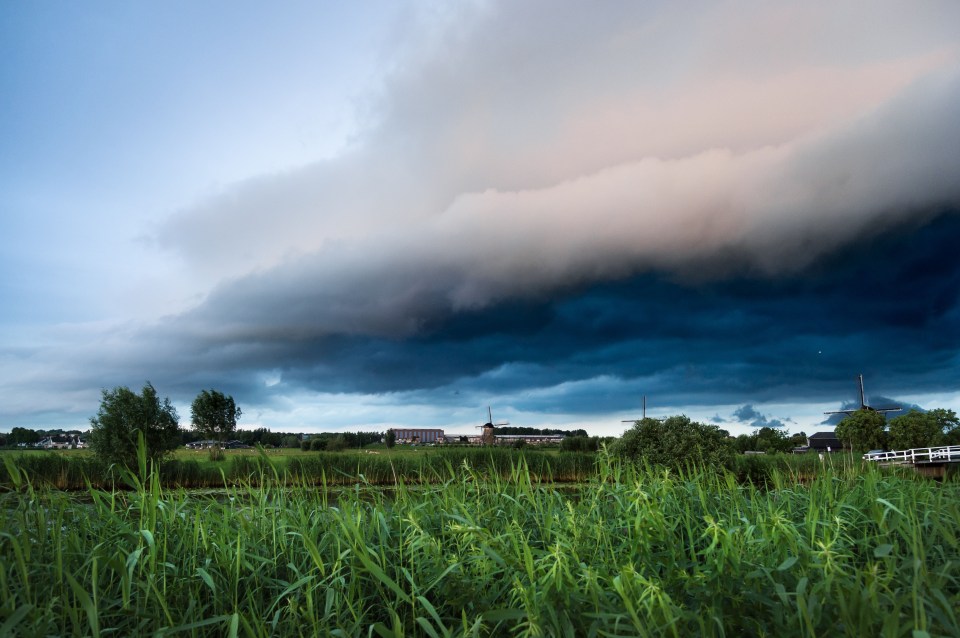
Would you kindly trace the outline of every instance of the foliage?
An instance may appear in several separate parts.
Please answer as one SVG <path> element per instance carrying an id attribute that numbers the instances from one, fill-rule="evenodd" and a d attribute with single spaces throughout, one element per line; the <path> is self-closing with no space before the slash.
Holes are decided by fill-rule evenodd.
<path id="1" fill-rule="evenodd" d="M 795 439 L 781 429 L 764 426 L 751 433 L 738 436 L 735 442 L 735 446 L 738 452 L 759 451 L 770 453 L 786 453 L 796 446 Z"/>
<path id="2" fill-rule="evenodd" d="M 892 449 L 900 450 L 924 447 L 930 447 L 942 444 L 944 439 L 944 435 L 942 427 L 935 416 L 928 412 L 924 413 L 914 409 L 908 413 L 892 419 L 889 424 L 889 444 Z"/>
<path id="3" fill-rule="evenodd" d="M 960 515 L 960 483 L 935 484 L 867 470 L 862 476 L 827 473 L 799 489 L 774 471 L 765 490 L 741 487 L 717 473 L 678 474 L 603 459 L 594 478 L 572 493 L 534 484 L 522 463 L 504 478 L 457 466 L 440 485 L 415 489 L 373 490 L 362 484 L 334 495 L 319 489 L 277 489 L 276 474 L 266 466 L 254 480 L 222 495 L 162 490 L 155 474 L 128 492 L 87 490 L 79 500 L 67 494 L 35 490 L 22 476 L 16 490 L 2 495 L 0 622 L 9 635 L 82 635 L 611 636 L 931 636 L 960 634 L 960 548 L 954 540 Z"/>
<path id="4" fill-rule="evenodd" d="M 868 409 L 860 409 L 845 417 L 835 428 L 835 435 L 846 448 L 854 450 L 886 449 L 887 443 L 887 436 L 885 431 L 886 421 L 883 413 Z"/>
<path id="5" fill-rule="evenodd" d="M 7 438 L 7 444 L 14 445 L 24 444 L 29 445 L 37 442 L 41 440 L 40 434 L 36 430 L 20 427 L 13 427 Z"/>
<path id="6" fill-rule="evenodd" d="M 91 419 L 90 446 L 95 455 L 101 460 L 130 468 L 136 467 L 138 462 L 138 436 L 142 436 L 147 460 L 158 461 L 170 451 L 179 447 L 179 435 L 178 414 L 168 398 L 160 400 L 153 386 L 148 381 L 139 395 L 125 387 L 118 387 L 111 390 L 103 390 L 98 414 Z"/>
<path id="7" fill-rule="evenodd" d="M 387 448 L 393 448 L 396 443 L 396 432 L 392 429 L 388 429 L 385 436 L 385 443 Z"/>
<path id="8" fill-rule="evenodd" d="M 295 434 L 284 434 L 281 438 L 279 447 L 286 448 L 298 448 L 300 444 L 300 437 Z"/>
<path id="9" fill-rule="evenodd" d="M 640 420 L 620 438 L 614 447 L 614 453 L 632 460 L 643 460 L 648 463 L 676 468 L 702 466 L 717 468 L 729 467 L 733 461 L 734 451 L 727 432 L 716 426 L 694 422 L 684 415 L 670 417 L 662 421 L 650 418 Z"/>
<path id="10" fill-rule="evenodd" d="M 333 452 L 345 450 L 349 447 L 348 442 L 345 436 L 341 434 L 339 434 L 331 438 L 325 439 L 326 447 L 327 450 Z"/>
<path id="11" fill-rule="evenodd" d="M 940 428 L 943 433 L 943 443 L 947 445 L 960 445 L 960 420 L 955 411 L 941 408 L 937 408 L 928 412 L 938 423 Z"/>
<path id="12" fill-rule="evenodd" d="M 232 396 L 225 395 L 217 390 L 202 390 L 194 400 L 191 406 L 191 418 L 193 429 L 206 439 L 225 440 L 236 431 L 237 421 L 242 415 L 241 409 L 236 405 Z"/>
<path id="13" fill-rule="evenodd" d="M 586 452 L 596 452 L 600 449 L 601 443 L 601 437 L 574 436 L 567 436 L 559 442 L 561 451 Z"/>
<path id="14" fill-rule="evenodd" d="M 504 447 L 482 449 L 478 447 L 448 448 L 412 448 L 404 446 L 392 453 L 382 449 L 374 453 L 281 451 L 253 450 L 226 451 L 226 464 L 211 463 L 207 452 L 183 451 L 160 465 L 161 483 L 165 487 L 221 488 L 257 479 L 261 469 L 275 472 L 289 484 L 331 485 L 352 485 L 360 481 L 370 484 L 395 486 L 399 483 L 435 483 L 447 480 L 466 465 L 486 475 L 509 476 L 518 464 L 526 465 L 533 480 L 551 482 L 574 482 L 586 480 L 596 473 L 596 455 L 571 452 L 550 452 L 528 446 L 521 452 Z M 69 490 L 83 489 L 89 485 L 107 488 L 113 482 L 105 464 L 86 452 L 52 453 L 33 451 L 29 452 L 9 452 L 3 455 L 38 484 Z M 0 486 L 10 488 L 11 479 L 0 464 Z"/>
<path id="15" fill-rule="evenodd" d="M 329 439 L 323 438 L 313 438 L 308 441 L 309 445 L 309 449 L 312 451 L 321 451 L 326 450 Z"/>

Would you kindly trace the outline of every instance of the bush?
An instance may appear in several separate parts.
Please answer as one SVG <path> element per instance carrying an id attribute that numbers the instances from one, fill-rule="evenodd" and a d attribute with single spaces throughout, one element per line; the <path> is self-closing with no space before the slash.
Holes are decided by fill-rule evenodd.
<path id="1" fill-rule="evenodd" d="M 715 426 L 691 421 L 687 416 L 671 416 L 664 421 L 648 418 L 639 421 L 619 439 L 613 449 L 613 453 L 630 460 L 643 460 L 649 463 L 677 468 L 699 467 L 720 468 L 732 468 L 734 452 L 727 432 Z"/>
<path id="2" fill-rule="evenodd" d="M 342 435 L 338 435 L 327 440 L 323 440 L 327 447 L 325 449 L 332 452 L 343 451 L 349 447 L 346 438 Z"/>

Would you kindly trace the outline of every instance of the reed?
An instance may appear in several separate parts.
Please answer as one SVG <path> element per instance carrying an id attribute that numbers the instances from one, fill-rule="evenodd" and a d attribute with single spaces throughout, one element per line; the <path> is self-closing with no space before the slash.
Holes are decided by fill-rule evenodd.
<path id="1" fill-rule="evenodd" d="M 535 449 L 520 451 L 507 448 L 442 448 L 413 455 L 321 452 L 294 456 L 273 456 L 265 453 L 232 455 L 225 461 L 210 462 L 204 458 L 166 460 L 159 466 L 160 480 L 165 487 L 206 488 L 216 489 L 247 482 L 257 482 L 263 473 L 299 483 L 338 485 L 349 485 L 359 481 L 371 484 L 389 486 L 401 479 L 409 483 L 441 482 L 449 478 L 449 468 L 466 463 L 487 475 L 509 475 L 513 465 L 522 459 L 538 482 L 576 482 L 585 480 L 595 473 L 596 454 L 573 452 L 551 453 Z M 11 454 L 2 455 L 29 476 L 35 486 L 44 485 L 64 490 L 83 490 L 89 485 L 101 488 L 113 487 L 117 477 L 117 471 L 89 455 L 66 455 L 50 453 Z M 5 464 L 0 466 L 0 486 L 11 485 Z"/>
<path id="2" fill-rule="evenodd" d="M 389 491 L 362 480 L 333 490 L 324 464 L 318 489 L 312 467 L 290 468 L 255 458 L 215 494 L 165 487 L 159 471 L 121 475 L 128 491 L 92 488 L 72 494 L 34 485 L 16 466 L 4 461 L 12 489 L 0 496 L 0 635 L 379 636 L 529 636 L 846 635 L 923 636 L 960 634 L 960 541 L 960 483 L 922 481 L 865 468 L 855 473 L 827 468 L 803 484 L 775 469 L 763 487 L 740 483 L 734 473 L 678 472 L 622 464 L 601 454 L 591 478 L 573 490 L 544 484 L 526 457 L 507 457 L 479 467 L 468 455 L 437 470 L 431 462 L 421 465 L 419 481 L 398 477 Z"/>

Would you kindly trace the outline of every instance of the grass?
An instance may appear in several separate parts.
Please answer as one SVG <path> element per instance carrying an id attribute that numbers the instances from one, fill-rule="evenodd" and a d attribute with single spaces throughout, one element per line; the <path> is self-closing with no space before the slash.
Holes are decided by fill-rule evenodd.
<path id="1" fill-rule="evenodd" d="M 223 461 L 211 461 L 209 451 L 180 451 L 159 467 L 159 480 L 164 487 L 217 488 L 259 482 L 263 475 L 281 477 L 285 482 L 319 485 L 347 485 L 359 481 L 379 485 L 395 485 L 400 479 L 411 483 L 435 482 L 443 480 L 449 468 L 467 462 L 474 468 L 487 473 L 510 474 L 513 464 L 523 459 L 538 481 L 556 481 L 571 482 L 584 480 L 595 472 L 595 454 L 534 449 L 519 451 L 508 448 L 418 448 L 395 451 L 302 452 L 298 450 L 228 450 Z M 81 490 L 91 486 L 101 488 L 128 483 L 118 479 L 117 469 L 106 466 L 87 451 L 37 452 L 0 455 L 0 486 L 11 485 L 10 467 L 16 467 L 36 485 L 44 485 L 65 490 Z"/>
<path id="2" fill-rule="evenodd" d="M 156 472 L 143 481 L 127 474 L 131 491 L 91 489 L 73 495 L 33 486 L 7 464 L 14 488 L 0 497 L 0 635 L 375 636 L 771 636 L 926 636 L 959 634 L 960 582 L 960 483 L 932 483 L 904 475 L 827 468 L 802 484 L 777 469 L 768 474 L 765 488 L 740 484 L 734 474 L 695 472 L 683 475 L 621 464 L 602 455 L 593 477 L 572 490 L 540 485 L 524 460 L 511 460 L 508 473 L 475 468 L 469 458 L 447 465 L 436 481 L 414 486 L 401 480 L 388 492 L 361 481 L 338 491 L 318 488 L 267 463 L 257 466 L 258 475 L 215 494 L 164 488 Z"/>

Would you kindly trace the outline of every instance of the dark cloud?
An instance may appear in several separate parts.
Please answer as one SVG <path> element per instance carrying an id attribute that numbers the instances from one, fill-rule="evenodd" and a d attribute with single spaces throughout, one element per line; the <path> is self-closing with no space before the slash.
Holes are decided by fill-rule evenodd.
<path id="1" fill-rule="evenodd" d="M 323 303 L 325 291 L 305 292 L 301 308 L 267 300 L 243 281 L 212 296 L 205 308 L 172 320 L 147 339 L 168 338 L 177 351 L 169 361 L 170 376 L 186 386 L 231 380 L 236 388 L 259 401 L 284 388 L 350 393 L 462 391 L 474 394 L 513 394 L 523 409 L 577 413 L 597 410 L 637 411 L 642 393 L 651 397 L 651 404 L 694 405 L 737 403 L 747 396 L 756 401 L 828 401 L 854 395 L 856 373 L 864 372 L 869 389 L 903 394 L 952 390 L 960 369 L 956 354 L 960 341 L 960 266 L 952 257 L 960 235 L 960 216 L 950 212 L 921 227 L 909 226 L 867 239 L 820 260 L 804 272 L 781 278 L 741 278 L 695 284 L 652 273 L 598 285 L 573 287 L 553 297 L 516 299 L 473 309 L 456 309 L 426 287 L 409 295 L 410 321 L 382 335 L 332 333 L 327 324 L 312 325 L 311 312 Z M 778 427 L 782 423 L 745 404 L 732 418 Z M 283 380 L 280 387 L 266 387 L 260 378 L 262 370 L 276 370 Z M 354 290 L 358 305 L 381 303 Z M 373 288 L 372 297 L 393 289 L 386 285 Z M 259 289 L 270 292 L 268 280 Z"/>
<path id="2" fill-rule="evenodd" d="M 745 423 L 754 428 L 768 427 L 775 428 L 782 428 L 786 426 L 786 422 L 792 421 L 788 418 L 784 420 L 776 418 L 771 418 L 755 409 L 752 405 L 748 404 L 742 406 L 733 412 L 732 417 L 742 424 Z"/>
<path id="3" fill-rule="evenodd" d="M 756 420 L 766 420 L 766 417 L 752 406 L 748 404 L 741 407 L 734 411 L 732 416 L 736 419 L 742 422 L 748 422 Z"/>

